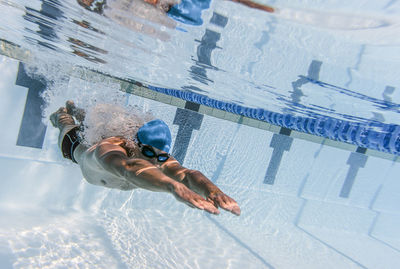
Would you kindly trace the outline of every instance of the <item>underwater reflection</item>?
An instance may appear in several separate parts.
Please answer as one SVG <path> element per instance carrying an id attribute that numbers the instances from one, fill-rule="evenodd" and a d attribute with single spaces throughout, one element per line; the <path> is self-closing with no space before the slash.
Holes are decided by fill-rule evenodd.
<path id="1" fill-rule="evenodd" d="M 176 26 L 176 22 L 167 16 L 165 12 L 176 2 L 172 0 L 164 1 L 159 1 L 164 5 L 154 5 L 146 1 L 136 0 L 101 1 L 89 0 L 77 0 L 79 5 L 92 12 L 102 15 L 127 28 L 136 32 L 151 36 L 164 41 L 169 40 L 170 38 L 166 31 L 161 30 L 160 25 L 170 29 L 174 29 Z M 154 23 L 159 25 L 158 27 L 153 26 L 149 23 Z"/>
<path id="2" fill-rule="evenodd" d="M 53 50 L 58 50 L 57 46 L 53 45 L 53 41 L 59 40 L 55 30 L 56 28 L 56 21 L 63 17 L 63 13 L 60 8 L 61 4 L 58 0 L 53 0 L 48 2 L 44 1 L 42 3 L 41 8 L 39 11 L 29 7 L 25 7 L 27 13 L 22 17 L 26 20 L 38 25 L 39 29 L 36 33 L 43 39 L 47 41 L 40 40 L 33 40 L 39 44 Z M 26 36 L 27 39 L 33 41 L 32 38 Z"/>
<path id="3" fill-rule="evenodd" d="M 83 58 L 90 61 L 100 63 L 106 63 L 106 61 L 100 58 L 85 52 L 86 51 L 91 51 L 105 54 L 109 53 L 107 51 L 96 47 L 80 40 L 75 38 L 68 38 L 68 42 L 72 43 L 72 45 L 70 46 L 73 51 L 72 51 L 74 54 Z"/>

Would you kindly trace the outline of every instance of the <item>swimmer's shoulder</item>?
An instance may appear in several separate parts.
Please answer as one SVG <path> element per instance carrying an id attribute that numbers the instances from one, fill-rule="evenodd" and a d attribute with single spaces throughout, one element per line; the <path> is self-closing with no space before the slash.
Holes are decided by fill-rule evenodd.
<path id="1" fill-rule="evenodd" d="M 105 156 L 106 155 L 115 153 L 116 154 L 122 154 L 126 156 L 128 155 L 128 150 L 126 146 L 127 142 L 126 138 L 120 137 L 110 137 L 102 140 L 96 144 L 94 149 L 96 157 L 101 158 Z"/>
<path id="2" fill-rule="evenodd" d="M 161 165 L 160 167 L 162 170 L 181 169 L 185 167 L 182 167 L 180 163 L 172 156 L 170 156 L 168 160 Z"/>

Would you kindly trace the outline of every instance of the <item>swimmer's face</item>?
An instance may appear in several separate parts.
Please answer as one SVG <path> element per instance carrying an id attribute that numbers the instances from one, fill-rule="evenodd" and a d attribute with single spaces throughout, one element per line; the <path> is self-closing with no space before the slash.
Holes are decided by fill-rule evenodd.
<path id="1" fill-rule="evenodd" d="M 142 158 L 150 162 L 155 165 L 160 165 L 169 159 L 170 155 L 166 152 L 158 149 L 154 147 L 147 145 L 140 144 L 139 146 L 140 150 L 140 154 Z"/>

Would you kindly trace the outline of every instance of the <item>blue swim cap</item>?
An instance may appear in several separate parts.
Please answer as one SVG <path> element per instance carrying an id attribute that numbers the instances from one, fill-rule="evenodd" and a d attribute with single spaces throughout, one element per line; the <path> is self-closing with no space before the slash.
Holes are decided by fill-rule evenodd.
<path id="1" fill-rule="evenodd" d="M 137 135 L 140 143 L 152 146 L 162 151 L 169 152 L 172 139 L 171 138 L 171 134 L 169 128 L 165 122 L 161 120 L 158 119 L 148 122 L 139 128 Z"/>
<path id="2" fill-rule="evenodd" d="M 201 17 L 202 15 L 202 11 L 209 8 L 211 0 L 182 0 L 179 4 L 172 6 L 170 10 L 168 11 L 167 15 L 177 21 L 181 22 L 185 24 L 194 25 L 202 25 L 203 21 Z"/>

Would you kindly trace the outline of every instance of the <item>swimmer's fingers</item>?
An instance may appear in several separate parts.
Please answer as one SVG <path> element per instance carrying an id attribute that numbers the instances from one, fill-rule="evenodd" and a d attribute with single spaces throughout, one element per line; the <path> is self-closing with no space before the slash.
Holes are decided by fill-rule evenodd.
<path id="1" fill-rule="evenodd" d="M 240 208 L 235 200 L 230 197 L 222 192 L 220 192 L 216 194 L 211 194 L 208 198 L 208 200 L 212 200 L 216 205 L 238 216 L 239 216 L 241 212 Z"/>
<path id="2" fill-rule="evenodd" d="M 192 199 L 188 202 L 190 202 L 189 206 L 194 206 L 199 209 L 204 210 L 209 213 L 214 214 L 218 214 L 220 213 L 218 209 L 211 203 L 201 197 L 197 199 Z"/>
<path id="3" fill-rule="evenodd" d="M 219 210 L 210 202 L 206 200 L 202 197 L 196 193 L 187 188 L 186 186 L 180 183 L 178 183 L 173 186 L 172 193 L 174 194 L 175 198 L 182 202 L 183 202 L 189 206 L 204 210 L 209 213 L 214 214 L 219 214 Z"/>

